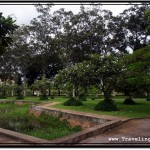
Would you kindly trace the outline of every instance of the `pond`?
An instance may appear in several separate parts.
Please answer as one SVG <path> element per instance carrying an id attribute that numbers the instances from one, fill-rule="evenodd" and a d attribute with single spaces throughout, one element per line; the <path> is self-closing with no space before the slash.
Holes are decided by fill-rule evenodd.
<path id="1" fill-rule="evenodd" d="M 0 128 L 2 128 L 30 135 L 36 137 L 45 139 L 50 140 L 58 138 L 69 135 L 73 133 L 77 132 L 81 130 L 81 127 L 79 126 L 71 127 L 67 121 L 68 120 L 60 120 L 60 118 L 52 116 L 47 115 L 43 113 L 39 116 L 41 117 L 37 117 L 31 114 L 29 114 L 29 104 L 19 105 L 12 103 L 0 103 Z"/>

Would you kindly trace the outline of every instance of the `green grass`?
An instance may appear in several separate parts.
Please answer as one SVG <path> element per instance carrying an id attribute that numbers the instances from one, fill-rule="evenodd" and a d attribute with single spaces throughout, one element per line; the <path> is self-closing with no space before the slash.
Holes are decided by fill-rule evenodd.
<path id="1" fill-rule="evenodd" d="M 37 117 L 31 114 L 30 115 L 28 111 L 29 109 L 29 104 L 25 104 L 20 106 L 12 103 L 0 103 L 0 128 L 3 128 L 15 131 L 33 136 L 45 139 L 50 140 L 68 135 L 69 135 L 76 132 L 80 130 L 80 128 L 72 127 L 70 127 L 68 122 L 66 120 L 60 121 L 61 120 L 57 117 L 50 116 L 45 114 L 43 114 L 39 117 Z"/>
<path id="2" fill-rule="evenodd" d="M 52 107 L 56 108 L 72 110 L 85 112 L 98 114 L 107 115 L 115 116 L 126 117 L 132 118 L 143 117 L 150 117 L 150 102 L 145 100 L 145 99 L 134 98 L 134 101 L 138 104 L 134 105 L 124 105 L 123 103 L 124 99 L 118 99 L 118 98 L 115 100 L 115 98 L 113 98 L 116 102 L 118 110 L 116 111 L 107 112 L 103 111 L 95 111 L 94 109 L 95 105 L 101 100 L 92 100 L 88 99 L 87 101 L 83 102 L 83 106 L 63 106 L 65 105 L 61 104 L 68 99 L 62 98 L 57 98 L 53 101 L 61 102 L 62 103 L 53 106 Z"/>
<path id="3" fill-rule="evenodd" d="M 63 109 L 73 110 L 86 112 L 105 115 L 119 116 L 132 118 L 141 117 L 149 117 L 150 115 L 150 102 L 145 100 L 145 98 L 133 98 L 133 100 L 138 104 L 134 105 L 124 105 L 123 102 L 125 98 L 125 96 L 120 96 L 114 97 L 112 98 L 116 101 L 118 109 L 117 111 L 108 112 L 102 111 L 95 111 L 94 108 L 97 103 L 103 99 L 90 100 L 92 99 L 88 98 L 87 101 L 83 101 L 83 106 L 63 106 L 63 104 L 62 103 L 66 101 L 68 98 L 65 96 L 55 96 L 54 99 L 50 99 L 50 97 L 49 96 L 49 100 L 39 100 L 39 97 L 33 96 L 35 97 L 25 97 L 24 101 L 25 100 L 29 100 L 41 103 L 44 102 L 61 102 L 61 104 L 57 104 L 57 105 L 51 107 L 53 107 Z M 15 100 L 15 97 L 9 97 L 5 100 Z"/>

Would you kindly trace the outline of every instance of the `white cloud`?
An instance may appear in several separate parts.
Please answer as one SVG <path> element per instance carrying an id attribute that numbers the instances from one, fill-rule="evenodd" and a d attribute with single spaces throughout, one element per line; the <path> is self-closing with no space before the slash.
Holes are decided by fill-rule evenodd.
<path id="1" fill-rule="evenodd" d="M 20 25 L 21 24 L 29 24 L 32 19 L 38 15 L 38 14 L 34 6 L 32 5 L 0 5 L 0 11 L 4 13 L 3 14 L 6 18 L 9 15 L 13 15 L 17 18 L 14 19 L 18 20 L 15 22 Z"/>
<path id="2" fill-rule="evenodd" d="M 17 19 L 16 23 L 19 25 L 24 24 L 29 24 L 32 19 L 38 16 L 38 14 L 34 5 L 30 4 L 31 5 L 14 5 L 16 4 L 10 5 L 1 5 L 0 3 L 0 12 L 3 12 L 3 14 L 6 18 L 7 16 L 12 14 L 16 16 L 16 21 Z M 103 5 L 102 8 L 110 10 L 113 12 L 113 15 L 116 15 L 122 12 L 123 10 L 128 8 L 130 6 L 128 5 Z M 74 12 L 74 13 L 78 13 L 78 12 L 80 8 L 80 6 L 78 5 L 66 5 L 62 4 L 64 5 L 56 5 L 52 7 L 52 11 L 57 10 L 61 8 L 66 8 L 64 9 L 68 11 L 70 10 Z"/>

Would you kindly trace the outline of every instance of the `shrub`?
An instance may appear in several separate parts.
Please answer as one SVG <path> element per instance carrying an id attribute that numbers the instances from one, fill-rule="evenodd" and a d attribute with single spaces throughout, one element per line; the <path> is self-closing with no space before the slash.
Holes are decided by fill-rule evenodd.
<path id="1" fill-rule="evenodd" d="M 75 132 L 81 131 L 82 129 L 80 125 L 78 125 L 74 127 L 71 129 Z"/>
<path id="2" fill-rule="evenodd" d="M 117 109 L 116 103 L 111 99 L 107 100 L 104 100 L 100 102 L 95 106 L 94 110 L 99 111 L 116 111 Z"/>
<path id="3" fill-rule="evenodd" d="M 130 98 L 126 98 L 123 103 L 123 104 L 130 105 L 135 105 L 136 103 Z"/>
<path id="4" fill-rule="evenodd" d="M 150 97 L 147 97 L 146 100 L 149 101 L 150 101 Z"/>
<path id="5" fill-rule="evenodd" d="M 0 98 L 2 99 L 6 99 L 7 95 L 7 90 L 8 92 L 9 85 L 8 85 L 4 83 L 1 83 L 0 81 Z"/>
<path id="6" fill-rule="evenodd" d="M 0 99 L 6 99 L 7 97 L 3 95 L 0 95 Z"/>
<path id="7" fill-rule="evenodd" d="M 97 97 L 93 96 L 92 95 L 91 100 L 95 100 L 96 98 Z"/>
<path id="8" fill-rule="evenodd" d="M 27 89 L 26 91 L 26 95 L 29 96 L 31 96 L 33 94 L 31 89 Z"/>
<path id="9" fill-rule="evenodd" d="M 23 100 L 24 98 L 24 96 L 20 95 L 21 96 L 17 96 L 16 99 L 17 100 Z"/>
<path id="10" fill-rule="evenodd" d="M 54 99 L 54 96 L 52 94 L 51 99 Z"/>
<path id="11" fill-rule="evenodd" d="M 41 95 L 40 98 L 40 100 L 48 100 L 48 96 L 46 95 Z"/>
<path id="12" fill-rule="evenodd" d="M 14 85 L 14 89 L 15 95 L 19 98 L 23 98 L 23 91 L 24 89 L 22 85 Z"/>
<path id="13" fill-rule="evenodd" d="M 85 95 L 84 94 L 80 94 L 78 100 L 82 101 L 86 101 L 87 100 Z"/>
<path id="14" fill-rule="evenodd" d="M 63 105 L 68 106 L 82 106 L 83 105 L 81 101 L 77 100 L 75 99 L 77 98 L 70 97 L 69 100 L 65 101 L 63 104 Z"/>

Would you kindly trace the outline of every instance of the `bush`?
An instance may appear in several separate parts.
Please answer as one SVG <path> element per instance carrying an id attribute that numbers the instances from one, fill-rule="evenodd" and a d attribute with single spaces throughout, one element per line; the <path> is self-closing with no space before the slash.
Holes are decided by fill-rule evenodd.
<path id="1" fill-rule="evenodd" d="M 23 100 L 25 98 L 22 96 L 18 96 L 17 95 L 16 100 Z"/>
<path id="2" fill-rule="evenodd" d="M 90 100 L 95 100 L 97 98 L 94 96 L 90 98 L 92 99 Z"/>
<path id="3" fill-rule="evenodd" d="M 80 125 L 78 125 L 74 127 L 71 129 L 75 132 L 81 131 L 82 129 Z"/>
<path id="4" fill-rule="evenodd" d="M 70 99 L 66 101 L 63 103 L 63 105 L 68 106 L 82 106 L 83 105 L 81 101 L 74 99 L 76 98 L 70 97 L 72 98 L 68 98 Z"/>
<path id="5" fill-rule="evenodd" d="M 85 95 L 84 94 L 80 94 L 78 100 L 82 101 L 86 101 L 87 100 Z"/>
<path id="6" fill-rule="evenodd" d="M 40 96 L 40 100 L 48 100 L 48 98 L 45 94 L 45 96 L 42 96 L 44 95 Z"/>
<path id="7" fill-rule="evenodd" d="M 146 100 L 149 101 L 150 101 L 150 97 L 147 97 Z"/>
<path id="8" fill-rule="evenodd" d="M 126 98 L 123 103 L 123 104 L 130 105 L 135 105 L 136 103 L 130 98 Z"/>
<path id="9" fill-rule="evenodd" d="M 95 106 L 94 110 L 99 111 L 116 111 L 117 109 L 116 103 L 111 99 L 107 100 L 104 100 L 100 102 Z"/>
<path id="10" fill-rule="evenodd" d="M 52 94 L 51 99 L 54 99 L 54 96 Z"/>
<path id="11" fill-rule="evenodd" d="M 0 95 L 0 99 L 6 99 L 7 97 L 3 95 Z"/>
<path id="12" fill-rule="evenodd" d="M 31 89 L 27 89 L 26 91 L 26 95 L 29 96 L 31 96 L 33 94 Z"/>

